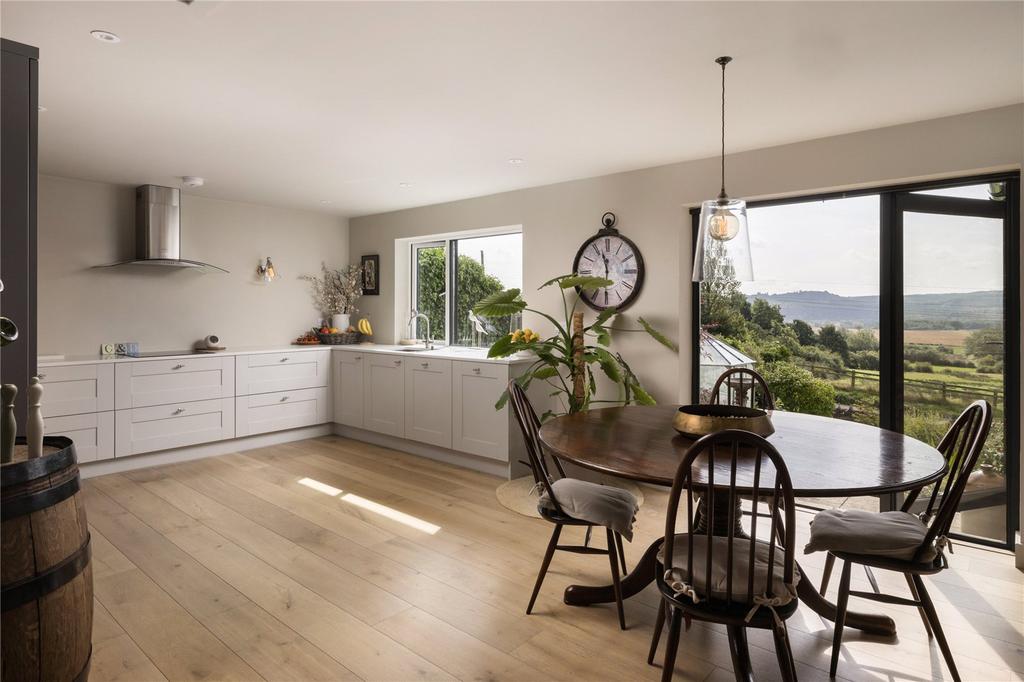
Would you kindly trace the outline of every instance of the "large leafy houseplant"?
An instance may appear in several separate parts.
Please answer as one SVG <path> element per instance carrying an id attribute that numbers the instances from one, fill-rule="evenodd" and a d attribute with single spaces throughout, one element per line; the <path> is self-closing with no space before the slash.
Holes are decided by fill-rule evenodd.
<path id="1" fill-rule="evenodd" d="M 515 381 L 526 390 L 533 381 L 545 381 L 553 390 L 551 396 L 559 397 L 564 413 L 576 413 L 598 403 L 654 405 L 655 401 L 643 387 L 622 356 L 609 350 L 613 332 L 645 332 L 667 348 L 677 351 L 676 345 L 642 318 L 638 318 L 639 328 L 625 328 L 611 325 L 618 311 L 614 308 L 604 310 L 587 326 L 582 325 L 583 312 L 577 312 L 578 297 L 573 296 L 571 304 L 566 292 L 577 288 L 589 290 L 611 286 L 613 282 L 604 278 L 568 274 L 553 278 L 539 287 L 559 286 L 563 304 L 563 319 L 559 320 L 551 315 L 529 307 L 518 289 L 507 289 L 484 298 L 472 309 L 475 314 L 486 317 L 503 317 L 527 311 L 547 319 L 555 328 L 555 333 L 544 340 L 529 330 L 517 330 L 498 339 L 489 349 L 488 357 L 507 357 L 524 350 L 537 358 Z M 596 400 L 596 372 L 597 368 L 620 388 L 620 400 Z M 509 398 L 506 390 L 495 405 L 499 410 Z M 543 420 L 558 413 L 550 410 L 542 415 Z"/>

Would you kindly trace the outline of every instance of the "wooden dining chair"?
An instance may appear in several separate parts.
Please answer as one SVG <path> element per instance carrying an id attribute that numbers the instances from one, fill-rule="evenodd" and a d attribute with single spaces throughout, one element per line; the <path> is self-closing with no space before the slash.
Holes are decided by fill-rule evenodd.
<path id="1" fill-rule="evenodd" d="M 849 597 L 853 596 L 889 604 L 912 606 L 918 609 L 928 635 L 935 638 L 953 678 L 961 680 L 934 606 L 921 576 L 936 574 L 949 566 L 944 550 L 948 542 L 948 534 L 969 477 L 977 462 L 991 428 L 992 408 L 985 400 L 978 400 L 969 405 L 954 422 L 937 447 L 946 459 L 948 472 L 944 480 L 933 484 L 925 510 L 918 514 L 909 513 L 924 488 L 909 493 L 900 511 L 878 513 L 862 512 L 843 528 L 842 549 L 829 549 L 820 591 L 824 596 L 836 558 L 843 561 L 838 597 L 830 672 L 832 677 L 836 675 Z M 880 592 L 872 568 L 903 573 L 912 596 L 910 599 Z M 902 535 L 915 531 L 920 537 L 906 549 L 904 556 L 897 556 L 891 547 L 880 550 L 888 526 Z M 852 564 L 864 565 L 872 592 L 850 590 Z M 815 525 L 820 517 L 828 522 L 842 511 L 827 510 L 817 514 L 812 524 L 811 547 L 815 542 Z"/>
<path id="2" fill-rule="evenodd" d="M 578 506 L 565 499 L 566 494 L 573 496 L 572 502 L 580 502 L 585 506 L 612 506 L 624 516 L 615 525 L 627 524 L 630 528 L 637 508 L 636 498 L 627 491 L 610 486 L 605 486 L 567 477 L 558 458 L 552 458 L 558 478 L 553 477 L 539 437 L 540 420 L 523 390 L 515 380 L 508 384 L 509 401 L 523 435 L 530 466 L 536 485 L 541 494 L 538 510 L 542 517 L 554 526 L 526 612 L 531 613 L 555 551 L 608 556 L 620 628 L 626 630 L 620 579 L 620 566 L 623 575 L 627 572 L 621 533 L 605 525 L 607 549 L 589 546 L 590 531 L 600 523 L 575 516 L 567 508 Z M 557 544 L 564 526 L 586 527 L 586 539 L 583 545 L 563 545 Z M 601 505 L 602 499 L 609 504 Z"/>
<path id="3" fill-rule="evenodd" d="M 718 377 L 711 391 L 710 398 L 710 404 L 718 404 L 733 405 L 770 410 L 775 410 L 775 403 L 774 398 L 763 376 L 755 370 L 748 368 L 740 367 L 727 370 Z M 723 398 L 723 388 L 725 393 Z"/>
<path id="4" fill-rule="evenodd" d="M 656 580 L 662 600 L 647 663 L 653 663 L 666 616 L 670 622 L 661 680 L 672 679 L 683 618 L 727 625 L 734 671 L 751 669 L 745 628 L 771 629 L 783 680 L 797 679 L 785 621 L 797 610 L 796 584 L 801 579 L 795 560 L 793 528 L 795 513 L 793 489 L 787 467 L 776 449 L 765 439 L 746 431 L 726 430 L 700 438 L 687 450 L 675 474 L 668 502 L 665 533 Z M 740 499 L 750 500 L 756 510 L 764 504 L 767 515 L 752 514 L 749 537 L 736 531 Z M 752 462 L 752 479 L 738 479 L 738 461 Z M 679 507 L 685 494 L 685 532 L 677 534 Z M 699 509 L 694 502 L 698 494 L 708 502 Z M 727 535 L 713 535 L 711 528 L 727 528 Z M 715 515 L 727 516 L 725 522 L 715 522 Z M 711 517 L 705 520 L 697 518 L 700 513 Z"/>

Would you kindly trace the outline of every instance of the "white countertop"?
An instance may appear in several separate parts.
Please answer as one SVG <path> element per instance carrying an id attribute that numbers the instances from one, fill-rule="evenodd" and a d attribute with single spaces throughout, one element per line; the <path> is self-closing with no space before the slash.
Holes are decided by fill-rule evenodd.
<path id="1" fill-rule="evenodd" d="M 38 361 L 38 368 L 105 363 L 135 362 L 166 359 L 176 357 L 232 356 L 266 353 L 278 353 L 307 352 L 320 350 L 369 352 L 407 356 L 417 356 L 502 364 L 510 364 L 529 361 L 534 357 L 528 354 L 520 354 L 506 358 L 487 358 L 487 348 L 443 347 L 428 351 L 423 350 L 415 351 L 401 350 L 410 346 L 368 343 L 347 345 L 295 345 L 244 347 L 229 348 L 223 351 L 190 355 L 173 355 L 136 358 L 117 355 L 100 355 L 41 356 Z"/>

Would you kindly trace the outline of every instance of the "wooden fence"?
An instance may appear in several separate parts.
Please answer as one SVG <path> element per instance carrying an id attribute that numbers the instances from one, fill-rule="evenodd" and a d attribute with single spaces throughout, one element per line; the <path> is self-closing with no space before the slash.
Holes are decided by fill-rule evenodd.
<path id="1" fill-rule="evenodd" d="M 925 380 L 904 378 L 904 387 L 916 387 L 933 391 L 939 394 L 944 401 L 950 398 L 958 398 L 971 400 L 983 397 L 988 398 L 994 408 L 1003 401 L 1004 391 L 1000 388 L 982 386 L 936 380 Z M 849 377 L 850 387 L 855 388 L 858 381 L 879 384 L 878 374 L 870 371 L 849 368 L 840 370 L 831 367 L 809 364 L 800 365 L 817 376 L 828 376 L 837 380 Z"/>

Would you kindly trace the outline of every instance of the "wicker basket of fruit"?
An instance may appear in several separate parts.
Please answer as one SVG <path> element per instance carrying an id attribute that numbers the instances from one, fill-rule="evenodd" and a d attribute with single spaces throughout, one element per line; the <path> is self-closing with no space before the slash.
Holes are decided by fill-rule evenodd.
<path id="1" fill-rule="evenodd" d="M 350 327 L 346 330 L 342 330 L 336 327 L 325 327 L 316 330 L 316 334 L 321 344 L 330 345 L 342 345 L 355 344 L 359 342 L 359 334 L 354 328 Z"/>

